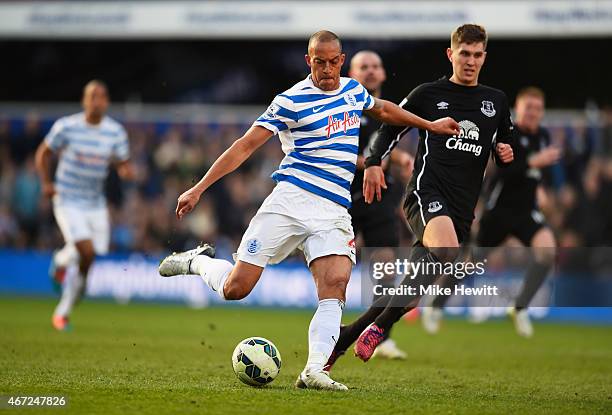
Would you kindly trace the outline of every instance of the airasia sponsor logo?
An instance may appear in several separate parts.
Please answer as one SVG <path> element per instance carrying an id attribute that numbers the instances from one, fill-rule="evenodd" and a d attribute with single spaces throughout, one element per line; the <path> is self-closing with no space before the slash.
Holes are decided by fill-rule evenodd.
<path id="1" fill-rule="evenodd" d="M 328 116 L 328 124 L 326 128 L 327 137 L 329 138 L 332 134 L 342 131 L 346 132 L 349 128 L 355 128 L 359 127 L 360 123 L 360 117 L 354 114 L 350 117 L 348 112 L 344 112 L 342 119 L 338 118 L 332 115 Z"/>

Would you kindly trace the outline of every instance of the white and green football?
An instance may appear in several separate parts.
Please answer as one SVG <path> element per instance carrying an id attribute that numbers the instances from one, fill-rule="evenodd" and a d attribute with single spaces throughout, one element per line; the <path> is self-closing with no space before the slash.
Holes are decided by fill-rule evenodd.
<path id="1" fill-rule="evenodd" d="M 262 386 L 271 382 L 277 377 L 281 367 L 281 357 L 280 353 L 274 344 L 270 341 L 264 338 L 258 337 L 250 337 L 240 342 L 236 347 L 233 353 L 232 360 L 233 368 L 236 375 L 242 382 L 251 386 Z"/>

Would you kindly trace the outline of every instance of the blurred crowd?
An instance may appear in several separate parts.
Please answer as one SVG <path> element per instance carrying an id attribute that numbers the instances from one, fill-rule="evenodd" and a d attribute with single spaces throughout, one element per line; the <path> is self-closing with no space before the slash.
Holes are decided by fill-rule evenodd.
<path id="1" fill-rule="evenodd" d="M 136 179 L 132 182 L 121 182 L 112 168 L 105 187 L 112 220 L 111 252 L 139 251 L 154 255 L 191 246 L 201 240 L 214 240 L 223 252 L 232 251 L 240 240 L 241 235 L 262 201 L 275 185 L 269 177 L 283 156 L 278 142 L 271 140 L 237 172 L 212 187 L 203 197 L 197 210 L 181 223 L 173 216 L 178 195 L 201 177 L 223 151 L 246 129 L 249 125 L 229 125 L 125 123 L 130 142 L 131 157 L 136 171 Z M 52 120 L 43 121 L 33 112 L 18 122 L 6 120 L 0 121 L 0 246 L 21 249 L 52 250 L 62 245 L 62 239 L 53 217 L 51 200 L 43 198 L 34 163 L 34 152 L 50 127 Z"/>
<path id="2" fill-rule="evenodd" d="M 131 154 L 136 170 L 136 181 L 122 183 L 111 169 L 106 188 L 112 220 L 111 252 L 143 252 L 154 256 L 191 246 L 201 240 L 214 241 L 223 257 L 235 250 L 251 218 L 274 185 L 270 177 L 283 155 L 278 140 L 272 139 L 238 170 L 215 185 L 205 193 L 198 208 L 186 220 L 179 222 L 174 215 L 177 197 L 202 176 L 220 154 L 248 128 L 249 124 L 177 124 L 125 122 L 130 140 Z M 601 112 L 598 121 L 590 127 L 569 122 L 565 125 L 556 125 L 550 128 L 553 142 L 563 148 L 564 158 L 545 173 L 545 185 L 539 196 L 540 205 L 562 246 L 612 246 L 612 110 Z M 0 248 L 51 250 L 63 245 L 63 240 L 54 221 L 50 200 L 43 198 L 34 163 L 34 152 L 54 120 L 42 119 L 33 112 L 17 120 L 0 117 Z M 413 152 L 417 141 L 415 132 L 411 132 L 400 144 Z M 404 244 L 410 244 L 412 236 L 407 228 L 402 235 Z M 397 173 L 397 180 L 406 181 L 407 176 Z"/>

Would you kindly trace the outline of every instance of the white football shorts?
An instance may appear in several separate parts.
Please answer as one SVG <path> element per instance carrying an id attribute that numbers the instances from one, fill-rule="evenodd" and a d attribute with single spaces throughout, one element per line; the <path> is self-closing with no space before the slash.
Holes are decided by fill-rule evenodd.
<path id="1" fill-rule="evenodd" d="M 302 250 L 309 266 L 314 259 L 330 255 L 346 255 L 356 264 L 354 237 L 350 215 L 345 207 L 286 182 L 280 182 L 266 199 L 250 223 L 243 237 L 234 259 L 262 267 L 280 262 L 297 249 Z"/>
<path id="2" fill-rule="evenodd" d="M 109 249 L 110 235 L 110 221 L 107 207 L 103 205 L 99 207 L 94 208 L 68 204 L 54 199 L 53 208 L 55 219 L 63 235 L 66 244 L 73 244 L 80 241 L 87 240 L 91 240 L 96 254 L 101 255 L 107 254 Z"/>

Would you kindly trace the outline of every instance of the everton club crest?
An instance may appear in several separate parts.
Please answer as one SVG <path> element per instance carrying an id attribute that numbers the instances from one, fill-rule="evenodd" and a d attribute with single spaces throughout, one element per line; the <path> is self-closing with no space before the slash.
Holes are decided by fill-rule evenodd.
<path id="1" fill-rule="evenodd" d="M 488 117 L 492 117 L 495 116 L 496 112 L 493 102 L 489 101 L 482 101 L 481 112 Z"/>

